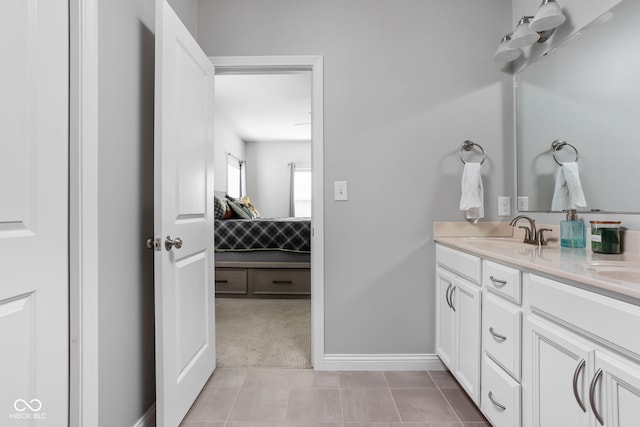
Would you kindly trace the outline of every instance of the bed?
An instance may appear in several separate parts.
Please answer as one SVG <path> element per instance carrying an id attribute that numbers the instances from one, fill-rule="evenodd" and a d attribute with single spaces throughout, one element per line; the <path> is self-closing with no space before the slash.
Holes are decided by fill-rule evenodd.
<path id="1" fill-rule="evenodd" d="M 310 283 L 311 223 L 309 218 L 230 218 L 215 220 L 215 237 L 216 297 L 255 298 L 310 298 Z"/>

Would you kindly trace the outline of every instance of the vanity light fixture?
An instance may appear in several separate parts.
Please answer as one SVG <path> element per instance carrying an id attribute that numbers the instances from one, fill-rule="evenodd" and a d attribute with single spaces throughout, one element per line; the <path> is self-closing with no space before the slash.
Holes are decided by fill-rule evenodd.
<path id="1" fill-rule="evenodd" d="M 543 0 L 543 1 L 539 9 L 531 21 L 529 27 L 532 31 L 541 32 L 552 30 L 556 28 L 565 22 L 566 18 L 559 5 L 555 0 Z"/>
<path id="2" fill-rule="evenodd" d="M 511 34 L 507 34 L 502 38 L 501 42 L 498 47 L 497 50 L 493 56 L 494 61 L 502 63 L 510 62 L 516 59 L 522 55 L 522 50 L 518 48 L 511 47 L 509 43 L 511 39 Z"/>
<path id="3" fill-rule="evenodd" d="M 531 29 L 529 25 L 533 16 L 523 16 L 518 23 L 511 37 L 511 42 L 510 40 L 509 46 L 513 48 L 522 48 L 530 45 L 534 43 L 539 40 L 540 36 L 537 32 Z"/>
<path id="4" fill-rule="evenodd" d="M 556 28 L 564 23 L 566 18 L 556 0 L 543 0 L 541 5 L 535 16 L 523 16 L 518 22 L 514 31 L 503 38 L 493 58 L 497 62 L 509 62 L 515 60 L 523 54 L 521 48 L 529 46 L 536 42 L 543 43 L 547 41 Z"/>

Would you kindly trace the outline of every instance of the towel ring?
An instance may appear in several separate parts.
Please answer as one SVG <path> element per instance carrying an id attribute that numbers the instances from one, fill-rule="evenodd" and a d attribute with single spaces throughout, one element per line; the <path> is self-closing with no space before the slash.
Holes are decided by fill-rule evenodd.
<path id="1" fill-rule="evenodd" d="M 478 144 L 470 140 L 465 140 L 462 144 L 462 146 L 460 150 L 460 158 L 463 164 L 467 164 L 463 157 L 463 151 L 469 151 L 473 149 L 473 146 L 477 146 L 481 152 L 483 156 L 482 161 L 481 159 L 480 164 L 483 164 L 486 158 L 486 155 L 484 149 Z"/>
<path id="2" fill-rule="evenodd" d="M 562 166 L 562 164 L 558 159 L 556 155 L 557 151 L 561 150 L 564 146 L 568 146 L 572 148 L 575 152 L 575 161 L 577 162 L 579 155 L 577 148 L 573 145 L 562 140 L 556 140 L 552 142 L 552 144 L 553 158 L 558 165 Z"/>

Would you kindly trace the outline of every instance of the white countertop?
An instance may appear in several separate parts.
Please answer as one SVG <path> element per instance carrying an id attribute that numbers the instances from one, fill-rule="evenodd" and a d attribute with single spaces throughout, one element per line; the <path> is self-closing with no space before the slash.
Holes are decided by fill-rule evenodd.
<path id="1" fill-rule="evenodd" d="M 630 269 L 635 270 L 631 273 L 640 275 L 640 253 L 628 251 L 621 254 L 604 254 L 592 253 L 589 243 L 585 249 L 565 248 L 560 247 L 558 240 L 552 236 L 548 246 L 539 246 L 523 243 L 521 236 L 506 236 L 502 232 L 502 237 L 484 236 L 466 237 L 449 235 L 445 236 L 438 235 L 438 229 L 436 224 L 435 241 L 441 244 L 499 262 L 506 263 L 519 268 L 555 276 L 560 280 L 564 279 L 583 284 L 603 291 L 608 294 L 615 293 L 627 301 L 629 296 L 637 301 L 631 301 L 640 305 L 640 281 L 631 282 L 629 278 L 624 279 L 625 273 Z M 611 271 L 598 273 L 588 263 L 596 263 Z M 619 264 L 624 263 L 626 270 L 621 273 L 622 281 L 615 277 Z"/>

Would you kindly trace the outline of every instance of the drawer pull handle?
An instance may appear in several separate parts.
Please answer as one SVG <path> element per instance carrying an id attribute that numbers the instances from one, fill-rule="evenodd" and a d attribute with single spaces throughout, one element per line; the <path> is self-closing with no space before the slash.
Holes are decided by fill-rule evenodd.
<path id="1" fill-rule="evenodd" d="M 456 286 L 451 287 L 450 298 L 451 307 L 454 312 L 456 311 L 456 309 L 453 303 L 453 295 L 456 288 Z"/>
<path id="2" fill-rule="evenodd" d="M 452 305 L 449 298 L 449 294 L 452 287 L 452 284 L 449 284 L 446 291 L 445 296 L 446 301 L 448 306 L 451 308 L 452 308 Z"/>
<path id="3" fill-rule="evenodd" d="M 491 391 L 489 391 L 488 396 L 488 397 L 493 405 L 494 405 L 501 410 L 503 410 L 503 411 L 507 409 L 506 407 L 495 400 Z"/>
<path id="4" fill-rule="evenodd" d="M 490 279 L 495 285 L 499 286 L 503 286 L 507 284 L 507 281 L 494 278 L 491 274 Z"/>
<path id="5" fill-rule="evenodd" d="M 293 281 L 289 280 L 272 280 L 272 283 L 275 284 L 293 284 Z"/>
<path id="6" fill-rule="evenodd" d="M 574 372 L 573 381 L 573 390 L 574 396 L 578 404 L 582 410 L 586 413 L 586 408 L 579 395 L 578 386 L 578 384 L 577 384 L 580 373 L 583 369 L 585 365 L 585 360 L 581 359 L 580 363 L 579 363 Z"/>
<path id="7" fill-rule="evenodd" d="M 507 340 L 507 337 L 503 335 L 499 334 L 494 331 L 493 327 L 491 327 L 490 326 L 489 331 L 495 338 L 500 340 L 503 341 Z"/>
<path id="8" fill-rule="evenodd" d="M 228 283 L 228 280 L 215 280 L 215 283 Z"/>
<path id="9" fill-rule="evenodd" d="M 602 375 L 602 369 L 599 368 L 591 382 L 589 395 L 591 408 L 596 418 L 601 425 L 605 425 L 604 424 L 602 417 L 599 413 L 596 407 L 595 397 L 596 387 L 598 381 Z"/>

